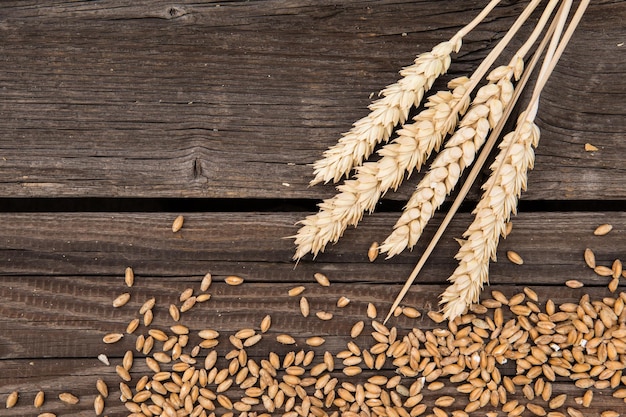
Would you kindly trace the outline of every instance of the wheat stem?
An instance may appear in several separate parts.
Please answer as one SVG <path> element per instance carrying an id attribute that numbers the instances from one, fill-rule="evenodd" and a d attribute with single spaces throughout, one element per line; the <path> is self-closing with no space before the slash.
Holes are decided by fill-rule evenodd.
<path id="1" fill-rule="evenodd" d="M 343 134 L 338 143 L 324 151 L 323 158 L 313 163 L 314 178 L 309 185 L 332 181 L 337 183 L 343 176 L 347 176 L 354 167 L 362 164 L 363 160 L 368 158 L 376 145 L 389 140 L 394 127 L 399 123 L 403 123 L 407 120 L 410 108 L 421 103 L 424 93 L 430 89 L 434 81 L 448 70 L 451 60 L 450 56 L 452 52 L 458 52 L 462 44 L 462 38 L 474 28 L 501 0 L 492 0 L 475 19 L 455 34 L 450 40 L 441 43 L 434 47 L 431 52 L 421 54 L 415 59 L 414 64 L 403 69 L 399 74 L 403 77 L 399 81 L 386 87 L 381 92 L 382 98 L 374 102 L 368 107 L 371 112 L 366 116 L 354 123 L 350 131 Z"/>

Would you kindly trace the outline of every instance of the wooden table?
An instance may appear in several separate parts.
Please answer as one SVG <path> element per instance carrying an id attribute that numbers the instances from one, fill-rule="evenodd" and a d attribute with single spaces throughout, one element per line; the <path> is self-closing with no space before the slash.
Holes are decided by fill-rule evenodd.
<path id="1" fill-rule="evenodd" d="M 382 317 L 418 259 L 427 239 L 414 250 L 388 260 L 367 261 L 367 248 L 387 235 L 420 175 L 415 175 L 395 193 L 389 193 L 378 210 L 317 258 L 292 263 L 294 224 L 313 211 L 320 200 L 335 194 L 332 185 L 309 187 L 313 162 L 365 113 L 371 96 L 398 78 L 397 71 L 420 53 L 448 38 L 478 13 L 479 7 L 460 0 L 442 2 L 340 1 L 164 2 L 160 1 L 76 2 L 3 1 L 0 7 L 0 204 L 4 223 L 0 236 L 0 401 L 16 389 L 21 396 L 15 409 L 0 408 L 0 416 L 34 416 L 47 410 L 61 416 L 92 415 L 98 377 L 106 381 L 111 391 L 104 410 L 107 416 L 125 416 L 115 367 L 145 327 L 109 346 L 102 342 L 103 334 L 123 331 L 145 299 L 156 297 L 154 324 L 165 330 L 173 324 L 167 309 L 187 287 L 199 291 L 200 280 L 208 271 L 214 276 L 210 300 L 183 314 L 181 322 L 193 329 L 213 328 L 220 331 L 220 356 L 229 352 L 228 336 L 245 327 L 257 327 L 267 313 L 274 319 L 268 335 L 247 353 L 260 361 L 272 350 L 280 354 L 307 348 L 305 338 L 318 335 L 327 340 L 315 353 L 344 351 L 352 324 L 365 318 L 367 303 L 376 304 Z M 582 253 L 587 246 L 595 251 L 598 263 L 609 266 L 615 258 L 626 258 L 626 141 L 626 42 L 624 2 L 616 0 L 593 1 L 542 96 L 538 121 L 543 135 L 511 235 L 501 242 L 484 298 L 496 289 L 511 297 L 526 285 L 538 293 L 540 302 L 577 302 L 585 292 L 595 299 L 609 298 L 608 281 L 585 266 Z M 438 297 L 455 265 L 456 241 L 470 222 L 473 205 L 479 194 L 475 187 L 403 303 L 422 312 L 420 319 L 396 318 L 390 322 L 403 334 L 415 327 L 425 331 L 437 326 L 425 314 L 437 308 Z M 497 7 L 481 26 L 468 35 L 447 76 L 434 87 L 443 89 L 445 80 L 470 72 L 502 36 L 526 3 L 509 1 Z M 331 322 L 300 315 L 298 301 L 286 292 L 298 284 L 304 286 L 312 310 L 334 312 Z M 625 405 L 606 391 L 597 393 L 588 415 Z M 562 377 L 554 385 L 554 391 L 568 393 L 568 405 L 584 392 Z M 133 382 L 149 372 L 140 353 L 135 355 Z M 56 396 L 66 390 L 80 397 L 78 405 L 63 405 Z M 280 346 L 273 338 L 282 332 L 294 335 L 297 346 Z M 112 308 L 112 299 L 128 290 L 132 300 L 123 308 Z M 505 260 L 505 251 L 516 250 L 526 261 L 520 267 Z M 593 230 L 602 223 L 611 223 L 615 229 L 606 236 L 593 236 Z M 136 276 L 133 288 L 124 287 L 124 269 L 131 266 Z M 41 411 L 33 408 L 33 398 L 42 389 L 48 398 Z M 320 287 L 312 277 L 317 271 L 329 276 L 331 287 Z M 229 274 L 245 278 L 244 285 L 232 287 L 223 283 Z M 186 218 L 182 230 L 172 234 L 171 223 L 180 213 Z M 586 287 L 575 290 L 562 285 L 568 279 L 582 280 Z M 341 295 L 352 301 L 341 310 L 334 305 Z M 113 365 L 107 367 L 96 358 L 105 353 Z M 424 403 L 431 405 L 438 394 L 426 393 Z M 597 152 L 585 152 L 585 142 L 599 147 Z M 372 338 L 362 335 L 357 342 L 367 347 Z M 515 375 L 514 366 L 504 366 L 502 374 Z M 394 368 L 389 364 L 380 372 L 392 377 Z M 353 381 L 363 381 L 375 372 L 369 370 Z M 433 235 L 438 217 L 426 233 Z M 443 391 L 457 396 L 452 385 Z"/>

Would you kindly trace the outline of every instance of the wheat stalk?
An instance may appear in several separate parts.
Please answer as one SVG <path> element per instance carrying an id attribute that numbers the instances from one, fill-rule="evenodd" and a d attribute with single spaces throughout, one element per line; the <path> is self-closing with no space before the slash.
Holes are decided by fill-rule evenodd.
<path id="1" fill-rule="evenodd" d="M 419 183 L 416 190 L 408 201 L 403 213 L 395 225 L 392 233 L 380 246 L 380 253 L 387 253 L 388 258 L 400 253 L 407 247 L 415 245 L 426 224 L 457 183 L 464 169 L 473 162 L 475 154 L 484 142 L 491 128 L 495 126 L 501 117 L 504 108 L 510 100 L 513 90 L 511 79 L 514 67 L 500 66 L 489 75 L 490 83 L 480 88 L 469 110 L 458 125 L 460 126 L 447 142 L 444 150 L 439 153 L 431 165 L 428 172 Z"/>
<path id="2" fill-rule="evenodd" d="M 370 113 L 358 121 L 354 123 L 351 130 L 343 134 L 338 143 L 325 151 L 322 158 L 313 164 L 315 178 L 309 184 L 326 183 L 330 181 L 337 182 L 344 176 L 348 176 L 353 167 L 360 165 L 364 159 L 368 158 L 377 144 L 388 141 L 396 124 L 406 122 L 411 106 L 418 106 L 421 102 L 425 92 L 429 90 L 436 79 L 447 71 L 451 62 L 451 54 L 460 50 L 462 43 L 462 38 L 484 19 L 489 12 L 498 4 L 500 0 L 492 0 L 473 21 L 459 31 L 449 40 L 436 45 L 431 51 L 420 55 L 415 59 L 414 64 L 407 67 L 400 71 L 401 79 L 397 82 L 388 86 L 381 91 L 382 98 L 372 103 L 369 107 Z"/>
<path id="3" fill-rule="evenodd" d="M 499 239 L 511 214 L 516 213 L 517 201 L 521 193 L 526 187 L 528 169 L 532 169 L 534 162 L 534 149 L 538 144 L 540 132 L 534 121 L 537 112 L 540 93 L 543 88 L 588 5 L 589 0 L 582 0 L 562 39 L 558 42 L 562 28 L 565 24 L 571 4 L 571 0 L 564 2 L 559 14 L 557 27 L 540 73 L 529 105 L 519 118 L 515 131 L 506 135 L 500 146 L 500 152 L 491 167 L 492 173 L 483 187 L 485 191 L 474 212 L 475 219 L 464 234 L 464 240 L 455 258 L 459 261 L 459 265 L 449 279 L 451 284 L 441 296 L 444 317 L 452 319 L 464 313 L 471 304 L 477 302 L 484 283 L 488 282 L 489 263 L 490 259 L 496 260 L 496 251 Z"/>
<path id="4" fill-rule="evenodd" d="M 434 149 L 438 149 L 444 137 L 453 130 L 458 121 L 458 115 L 467 108 L 470 93 L 541 0 L 533 0 L 519 17 L 503 38 L 489 54 L 469 79 L 463 77 L 452 81 L 449 87 L 454 88 L 454 92 L 440 92 L 428 100 L 427 108 L 415 117 L 412 124 L 405 124 L 398 132 L 398 138 L 378 151 L 381 157 L 378 161 L 366 163 L 358 168 L 354 179 L 348 180 L 342 185 L 337 187 L 339 193 L 331 199 L 327 199 L 319 204 L 320 210 L 317 214 L 308 216 L 300 222 L 302 226 L 294 236 L 296 249 L 293 259 L 298 260 L 311 251 L 314 256 L 323 251 L 328 243 L 337 241 L 349 225 L 357 225 L 365 211 L 373 211 L 380 197 L 391 188 L 396 189 L 403 180 L 405 173 L 420 167 Z"/>
<path id="5" fill-rule="evenodd" d="M 479 90 L 470 109 L 461 121 L 457 130 L 447 143 L 444 150 L 436 156 L 428 172 L 419 183 L 406 205 L 401 216 L 394 226 L 393 232 L 384 240 L 379 249 L 381 253 L 387 253 L 387 258 L 393 257 L 408 247 L 412 248 L 417 242 L 428 222 L 457 184 L 464 169 L 473 163 L 476 154 L 485 141 L 490 130 L 494 128 L 503 115 L 503 110 L 511 99 L 513 92 L 512 76 L 518 81 L 524 66 L 524 56 L 535 42 L 544 28 L 559 0 L 551 0 L 544 10 L 540 19 L 529 38 L 513 57 L 507 66 L 501 66 L 493 70 L 487 78 L 491 82 Z"/>
<path id="6" fill-rule="evenodd" d="M 320 212 L 310 215 L 300 222 L 302 226 L 295 236 L 296 251 L 294 256 L 296 260 L 310 252 L 316 255 L 324 250 L 326 244 L 337 241 L 349 225 L 356 225 L 361 219 L 365 210 L 373 210 L 382 193 L 391 188 L 396 188 L 403 178 L 406 171 L 411 171 L 422 164 L 432 150 L 440 146 L 444 136 L 452 130 L 456 124 L 458 113 L 452 113 L 456 109 L 462 112 L 467 106 L 466 86 L 471 81 L 466 77 L 461 77 L 451 81 L 448 86 L 453 92 L 443 91 L 429 97 L 425 110 L 418 114 L 411 125 L 405 125 L 398 132 L 398 138 L 381 150 L 381 159 L 375 162 L 367 162 L 358 169 L 354 178 L 337 187 L 339 193 L 319 204 Z M 458 106 L 462 99 L 465 102 Z"/>

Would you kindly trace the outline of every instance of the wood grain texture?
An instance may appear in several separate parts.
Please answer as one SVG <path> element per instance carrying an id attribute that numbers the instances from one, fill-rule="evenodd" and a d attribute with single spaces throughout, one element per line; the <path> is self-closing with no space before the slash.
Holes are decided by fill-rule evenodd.
<path id="1" fill-rule="evenodd" d="M 398 78 L 397 71 L 415 56 L 450 36 L 478 12 L 477 7 L 461 0 L 410 2 L 376 1 L 316 2 L 290 1 L 207 3 L 148 1 L 106 3 L 92 2 L 1 2 L 0 7 L 0 151 L 0 197 L 98 197 L 323 198 L 334 194 L 333 186 L 307 188 L 311 175 L 311 163 L 365 112 L 371 95 Z M 622 103 L 626 94 L 622 23 L 626 13 L 620 0 L 594 1 L 543 94 L 539 120 L 543 134 L 525 200 L 623 200 L 625 113 Z M 451 69 L 450 77 L 468 72 L 501 37 L 526 2 L 503 2 L 486 21 L 466 38 L 464 47 Z M 407 186 L 386 198 L 404 200 L 420 176 L 415 175 Z M 596 154 L 582 151 L 587 141 L 601 148 Z"/>

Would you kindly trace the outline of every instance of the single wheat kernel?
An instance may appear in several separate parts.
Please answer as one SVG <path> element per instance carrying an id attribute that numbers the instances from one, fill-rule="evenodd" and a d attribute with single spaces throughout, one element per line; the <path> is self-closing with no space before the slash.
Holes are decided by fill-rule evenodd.
<path id="1" fill-rule="evenodd" d="M 113 307 L 118 308 L 123 306 L 128 303 L 131 297 L 130 293 L 123 293 L 114 299 L 112 303 Z"/>
<path id="2" fill-rule="evenodd" d="M 207 293 L 201 293 L 203 294 L 199 294 L 196 298 L 195 296 L 195 300 L 197 303 L 201 303 L 207 301 L 211 298 L 211 294 Z"/>
<path id="3" fill-rule="evenodd" d="M 149 329 L 148 334 L 158 341 L 165 342 L 169 339 L 168 338 L 167 334 L 163 331 L 159 329 Z"/>
<path id="4" fill-rule="evenodd" d="M 125 270 L 125 283 L 127 286 L 128 287 L 132 287 L 134 283 L 134 272 L 132 268 L 131 267 L 127 267 Z"/>
<path id="5" fill-rule="evenodd" d="M 352 326 L 350 334 L 352 338 L 357 338 L 362 332 L 364 328 L 364 323 L 363 321 L 359 321 Z"/>
<path id="6" fill-rule="evenodd" d="M 260 329 L 262 333 L 265 333 L 270 329 L 271 325 L 271 317 L 270 315 L 266 315 L 262 320 L 260 325 Z"/>
<path id="7" fill-rule="evenodd" d="M 175 304 L 170 304 L 168 311 L 170 316 L 174 321 L 178 322 L 180 319 L 180 312 L 178 308 Z"/>
<path id="8" fill-rule="evenodd" d="M 373 303 L 368 303 L 367 310 L 367 317 L 371 319 L 372 319 L 376 318 L 377 314 L 377 310 Z"/>
<path id="9" fill-rule="evenodd" d="M 561 407 L 565 402 L 567 398 L 567 394 L 562 394 L 553 398 L 549 401 L 549 405 L 550 409 L 556 409 Z"/>
<path id="10" fill-rule="evenodd" d="M 193 296 L 193 288 L 188 288 L 184 290 L 183 290 L 179 296 L 179 301 L 182 302 L 186 301 L 188 299 L 192 296 Z"/>
<path id="11" fill-rule="evenodd" d="M 593 391 L 591 390 L 587 390 L 583 396 L 582 403 L 583 406 L 587 408 L 590 407 L 591 403 L 593 399 Z"/>
<path id="12" fill-rule="evenodd" d="M 619 417 L 620 415 L 621 414 L 613 410 L 605 410 L 607 411 L 603 411 L 600 416 L 603 417 Z"/>
<path id="13" fill-rule="evenodd" d="M 584 252 L 584 258 L 585 262 L 589 268 L 594 269 L 596 266 L 595 254 L 594 253 L 590 248 L 586 248 Z"/>
<path id="14" fill-rule="evenodd" d="M 126 331 L 127 334 L 131 334 L 135 332 L 137 329 L 140 323 L 140 321 L 138 318 L 134 318 L 136 319 L 131 320 L 127 326 Z"/>
<path id="15" fill-rule="evenodd" d="M 180 215 L 176 217 L 172 224 L 172 232 L 175 233 L 179 231 L 180 231 L 183 226 L 184 220 L 184 216 Z"/>
<path id="16" fill-rule="evenodd" d="M 288 295 L 292 297 L 300 295 L 305 289 L 305 287 L 303 286 L 298 286 L 293 288 L 292 288 L 288 291 Z"/>
<path id="17" fill-rule="evenodd" d="M 323 311 L 318 311 L 316 314 L 316 315 L 320 320 L 324 320 L 325 321 L 330 320 L 333 318 L 333 314 L 329 312 Z"/>
<path id="18" fill-rule="evenodd" d="M 359 374 L 363 371 L 362 370 L 360 367 L 356 366 L 348 366 L 343 369 L 343 373 L 347 376 L 354 376 Z"/>
<path id="19" fill-rule="evenodd" d="M 236 286 L 241 285 L 244 281 L 245 280 L 241 277 L 233 275 L 229 276 L 228 275 L 225 279 L 225 283 L 232 286 Z"/>
<path id="20" fill-rule="evenodd" d="M 95 412 L 98 416 L 102 414 L 104 409 L 104 401 L 103 396 L 99 395 L 95 397 L 94 404 L 93 404 Z"/>
<path id="21" fill-rule="evenodd" d="M 34 401 L 34 407 L 36 408 L 40 408 L 43 406 L 45 398 L 45 394 L 44 391 L 39 391 L 36 395 Z"/>
<path id="22" fill-rule="evenodd" d="M 212 277 L 211 273 L 207 273 L 203 278 L 200 285 L 200 290 L 203 292 L 209 291 L 208 290 L 212 283 Z"/>
<path id="23" fill-rule="evenodd" d="M 306 339 L 306 344 L 313 347 L 317 347 L 320 346 L 325 343 L 325 339 L 321 337 L 315 336 Z"/>
<path id="24" fill-rule="evenodd" d="M 412 307 L 403 307 L 402 310 L 402 314 L 409 318 L 415 319 L 413 318 L 419 318 L 421 315 L 421 313 L 416 309 Z"/>
<path id="25" fill-rule="evenodd" d="M 449 407 L 455 402 L 455 398 L 451 396 L 441 396 L 443 397 L 439 397 L 435 402 L 435 405 L 439 407 Z"/>
<path id="26" fill-rule="evenodd" d="M 153 320 L 153 312 L 152 310 L 148 310 L 144 313 L 143 318 L 143 322 L 146 327 L 150 326 Z"/>
<path id="27" fill-rule="evenodd" d="M 6 408 L 11 408 L 15 406 L 18 400 L 19 395 L 18 391 L 12 391 L 8 396 L 6 400 Z"/>
<path id="28" fill-rule="evenodd" d="M 346 306 L 350 303 L 350 299 L 344 296 L 343 296 L 339 298 L 336 305 L 338 306 L 336 307 L 342 308 Z"/>
<path id="29" fill-rule="evenodd" d="M 124 369 L 128 371 L 132 368 L 133 360 L 133 351 L 129 350 L 124 354 L 122 365 Z"/>
<path id="30" fill-rule="evenodd" d="M 577 289 L 583 287 L 584 285 L 583 283 L 577 280 L 569 280 L 565 282 L 565 285 L 570 288 Z"/>
<path id="31" fill-rule="evenodd" d="M 300 311 L 303 317 L 308 317 L 310 312 L 309 304 L 307 299 L 305 298 L 307 297 L 301 297 L 300 300 L 299 304 L 300 308 Z"/>
<path id="32" fill-rule="evenodd" d="M 58 395 L 58 398 L 63 402 L 70 405 L 77 404 L 79 401 L 78 397 L 77 397 L 72 394 L 68 392 L 63 392 Z"/>
<path id="33" fill-rule="evenodd" d="M 151 310 L 155 305 L 156 299 L 153 297 L 144 302 L 144 304 L 140 307 L 139 312 L 139 314 L 143 315 L 144 314 L 149 310 Z"/>
<path id="34" fill-rule="evenodd" d="M 38 414 L 37 417 L 56 417 L 56 414 L 49 412 L 43 412 L 45 413 Z"/>
<path id="35" fill-rule="evenodd" d="M 189 334 L 189 328 L 186 326 L 179 324 L 173 326 L 171 326 L 170 329 L 174 334 L 179 335 L 185 335 Z"/>
<path id="36" fill-rule="evenodd" d="M 594 230 L 593 234 L 597 236 L 602 236 L 608 234 L 612 229 L 614 227 L 610 224 L 603 224 L 599 226 Z"/>
<path id="37" fill-rule="evenodd" d="M 603 277 L 607 277 L 612 276 L 613 272 L 611 268 L 602 265 L 598 265 L 594 268 L 594 272 L 598 275 Z"/>
<path id="38" fill-rule="evenodd" d="M 379 254 L 379 246 L 378 242 L 373 242 L 369 248 L 367 254 L 370 262 L 374 262 L 377 258 Z"/>
<path id="39" fill-rule="evenodd" d="M 439 381 L 434 381 L 436 382 L 431 382 L 427 387 L 428 390 L 432 391 L 436 391 L 441 389 L 444 388 L 445 384 L 443 382 Z"/>
<path id="40" fill-rule="evenodd" d="M 319 272 L 314 274 L 314 277 L 318 284 L 324 287 L 326 287 L 330 286 L 330 282 L 328 278 L 325 274 Z"/>
<path id="41" fill-rule="evenodd" d="M 524 262 L 522 258 L 517 252 L 509 250 L 506 253 L 508 260 L 513 263 L 518 265 L 522 265 Z"/>
<path id="42" fill-rule="evenodd" d="M 617 289 L 619 285 L 619 278 L 615 278 L 611 280 L 608 285 L 608 288 L 611 292 L 615 292 Z"/>
<path id="43" fill-rule="evenodd" d="M 219 337 L 219 333 L 217 331 L 210 329 L 206 329 L 198 332 L 198 336 L 203 339 L 207 340 L 216 339 Z"/>
<path id="44" fill-rule="evenodd" d="M 98 379 L 96 382 L 96 386 L 97 390 L 103 398 L 107 398 L 108 396 L 108 388 L 106 384 L 102 379 Z"/>
<path id="45" fill-rule="evenodd" d="M 619 259 L 615 259 L 613 263 L 611 268 L 613 272 L 612 276 L 614 279 L 618 279 L 622 274 L 623 270 L 623 266 L 621 261 Z"/>
<path id="46" fill-rule="evenodd" d="M 281 334 L 276 337 L 276 339 L 277 341 L 282 344 L 295 344 L 295 339 L 292 337 L 286 334 Z"/>
<path id="47" fill-rule="evenodd" d="M 130 381 L 131 379 L 129 372 L 123 366 L 117 365 L 115 369 L 116 369 L 116 372 L 121 379 L 125 381 Z"/>
<path id="48" fill-rule="evenodd" d="M 444 320 L 444 316 L 441 312 L 433 311 L 429 311 L 427 314 L 429 318 L 438 324 L 442 323 Z"/>
<path id="49" fill-rule="evenodd" d="M 108 333 L 110 334 L 106 334 L 103 338 L 103 342 L 107 344 L 110 344 L 115 343 L 122 339 L 124 335 L 121 333 Z"/>

